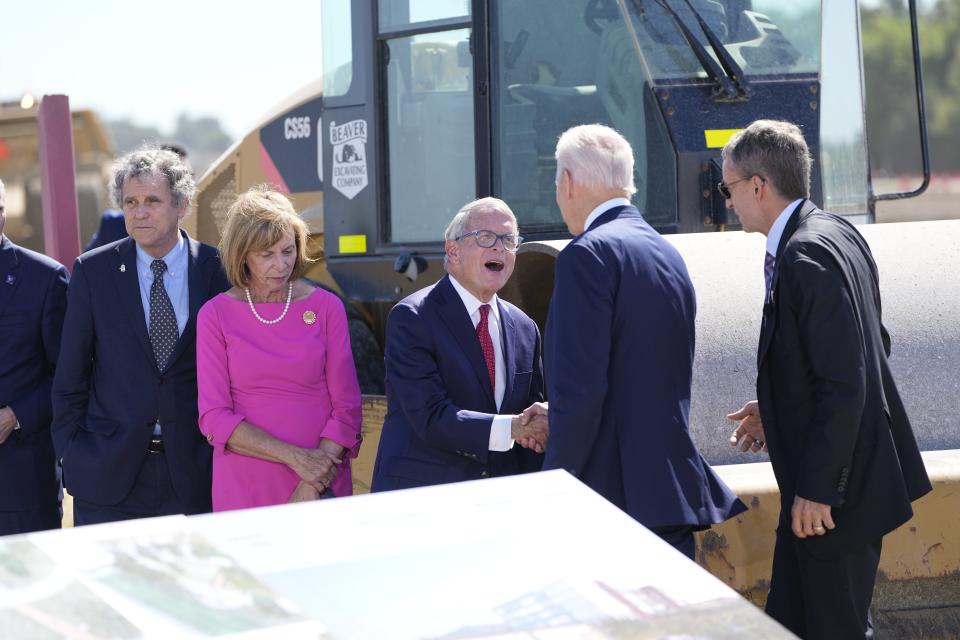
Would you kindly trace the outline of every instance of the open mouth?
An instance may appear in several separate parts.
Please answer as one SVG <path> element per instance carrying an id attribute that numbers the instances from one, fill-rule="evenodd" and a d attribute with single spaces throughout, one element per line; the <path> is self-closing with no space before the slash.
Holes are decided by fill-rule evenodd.
<path id="1" fill-rule="evenodd" d="M 504 267 L 504 262 L 497 260 L 491 260 L 484 263 L 485 268 L 494 272 L 498 272 L 502 271 Z"/>

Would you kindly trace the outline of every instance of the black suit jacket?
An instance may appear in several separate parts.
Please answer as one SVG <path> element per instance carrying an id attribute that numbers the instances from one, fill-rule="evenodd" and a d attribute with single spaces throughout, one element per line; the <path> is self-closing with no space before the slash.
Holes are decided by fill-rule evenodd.
<path id="1" fill-rule="evenodd" d="M 396 305 L 388 316 L 385 356 L 388 411 L 384 423 L 373 478 L 373 491 L 408 488 L 540 470 L 543 457 L 517 445 L 507 452 L 489 452 L 489 436 L 493 418 L 498 412 L 480 344 L 466 306 L 446 275 L 437 284 L 418 291 Z M 514 305 L 499 299 L 505 366 L 505 391 L 499 414 L 518 414 L 534 402 L 544 400 L 540 333 L 535 323 Z"/>
<path id="2" fill-rule="evenodd" d="M 205 302 L 229 287 L 214 248 L 183 236 L 188 242 L 188 265 L 189 319 L 165 371 L 158 370 L 146 326 L 137 273 L 135 242 L 130 237 L 79 256 L 74 267 L 61 348 L 53 390 L 54 419 L 52 428 L 56 453 L 63 461 L 64 484 L 75 497 L 104 506 L 118 503 L 129 493 L 145 456 L 157 419 L 161 424 L 167 460 L 174 490 L 182 501 L 197 508 L 209 508 L 211 485 L 211 449 L 198 429 L 195 315 Z"/>
<path id="3" fill-rule="evenodd" d="M 12 432 L 0 449 L 0 511 L 27 511 L 56 506 L 59 498 L 59 482 L 50 431 L 52 413 L 50 395 L 66 305 L 68 275 L 65 267 L 43 255 L 17 246 L 4 236 L 0 236 L 0 406 L 10 406 L 19 420 L 20 429 Z"/>
<path id="4" fill-rule="evenodd" d="M 890 339 L 881 321 L 881 305 L 877 269 L 868 246 L 856 229 L 843 218 L 818 209 L 806 200 L 790 216 L 777 251 L 771 299 L 765 304 L 758 353 L 758 399 L 771 459 L 782 496 L 782 519 L 788 516 L 795 495 L 832 506 L 836 529 L 827 535 L 804 539 L 814 553 L 832 554 L 877 540 L 912 517 L 911 502 L 931 490 L 913 432 L 889 368 Z"/>

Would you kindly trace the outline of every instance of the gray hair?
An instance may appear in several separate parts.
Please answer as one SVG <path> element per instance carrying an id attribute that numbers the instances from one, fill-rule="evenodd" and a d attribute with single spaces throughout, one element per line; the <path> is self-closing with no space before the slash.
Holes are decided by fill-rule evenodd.
<path id="1" fill-rule="evenodd" d="M 444 240 L 455 240 L 466 232 L 471 215 L 478 212 L 491 210 L 505 214 L 509 217 L 515 228 L 518 228 L 517 218 L 508 205 L 503 200 L 493 197 L 484 197 L 465 204 L 456 214 L 446 228 L 444 235 Z M 447 263 L 447 258 L 444 254 L 443 263 L 445 267 Z"/>
<path id="2" fill-rule="evenodd" d="M 561 135 L 557 142 L 555 156 L 557 164 L 557 182 L 565 169 L 578 184 L 592 188 L 613 189 L 623 190 L 631 197 L 636 191 L 634 176 L 634 156 L 629 142 L 616 130 L 601 124 L 589 124 L 570 128 Z"/>
<path id="3" fill-rule="evenodd" d="M 122 209 L 123 187 L 128 180 L 135 178 L 151 178 L 159 176 L 164 177 L 170 190 L 173 207 L 178 208 L 193 198 L 196 190 L 196 184 L 189 164 L 175 152 L 152 145 L 146 145 L 118 159 L 112 166 L 112 176 L 110 182 L 111 195 L 115 206 Z"/>
<path id="4" fill-rule="evenodd" d="M 791 122 L 769 120 L 757 120 L 731 138 L 722 150 L 722 158 L 732 164 L 745 177 L 760 176 L 769 181 L 779 194 L 789 200 L 809 197 L 812 158 L 800 128 Z"/>

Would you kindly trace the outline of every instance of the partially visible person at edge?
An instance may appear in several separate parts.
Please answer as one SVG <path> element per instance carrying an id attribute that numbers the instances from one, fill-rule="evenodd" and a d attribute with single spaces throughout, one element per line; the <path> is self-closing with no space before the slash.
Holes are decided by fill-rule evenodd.
<path id="1" fill-rule="evenodd" d="M 5 222 L 5 186 L 0 180 L 0 485 L 0 536 L 61 527 L 60 482 L 50 429 L 52 417 L 51 390 L 66 307 L 68 275 L 64 266 L 43 255 L 16 245 L 3 234 Z"/>
<path id="2" fill-rule="evenodd" d="M 767 236 L 764 269 L 766 288 L 758 353 L 757 398 L 727 418 L 740 422 L 730 440 L 743 451 L 768 451 L 782 499 L 766 612 L 801 638 L 874 638 L 869 611 L 884 536 L 912 517 L 911 502 L 932 490 L 918 447 L 889 366 L 890 338 L 882 323 L 878 271 L 866 241 L 846 219 L 821 210 L 808 199 L 812 158 L 799 127 L 787 122 L 759 120 L 734 136 L 723 149 L 722 183 L 717 187 L 729 207 L 736 211 L 745 232 L 759 232 Z"/>
<path id="3" fill-rule="evenodd" d="M 695 344 L 695 291 L 680 253 L 651 227 L 628 199 L 634 192 L 634 155 L 628 142 L 616 131 L 603 125 L 583 125 L 564 131 L 557 144 L 556 200 L 572 239 L 556 260 L 554 288 L 547 323 L 546 348 L 549 432 L 543 469 L 564 468 L 691 559 L 695 556 L 694 532 L 737 515 L 747 508 L 714 472 L 693 443 L 688 426 Z M 537 405 L 523 417 L 545 411 L 545 405 Z"/>
<path id="4" fill-rule="evenodd" d="M 350 495 L 352 487 L 349 459 L 357 456 L 361 441 L 361 398 L 351 351 L 345 307 L 338 297 L 301 279 L 307 267 L 307 227 L 285 196 L 262 185 L 240 195 L 230 208 L 219 251 L 232 288 L 208 302 L 199 312 L 197 338 L 200 429 L 213 448 L 213 509 L 218 511 Z"/>

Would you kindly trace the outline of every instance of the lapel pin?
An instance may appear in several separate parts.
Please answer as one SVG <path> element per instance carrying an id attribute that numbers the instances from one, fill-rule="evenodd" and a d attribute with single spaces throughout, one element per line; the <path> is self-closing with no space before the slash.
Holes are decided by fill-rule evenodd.
<path id="1" fill-rule="evenodd" d="M 311 310 L 309 310 L 303 313 L 303 320 L 305 324 L 310 325 L 314 324 L 317 319 L 316 314 Z"/>
<path id="2" fill-rule="evenodd" d="M 124 273 L 126 270 L 125 264 L 121 264 L 119 268 L 120 273 Z"/>
<path id="3" fill-rule="evenodd" d="M 6 276 L 5 283 L 8 285 L 12 285 L 14 284 L 16 280 L 16 276 L 13 274 L 9 274 Z"/>

